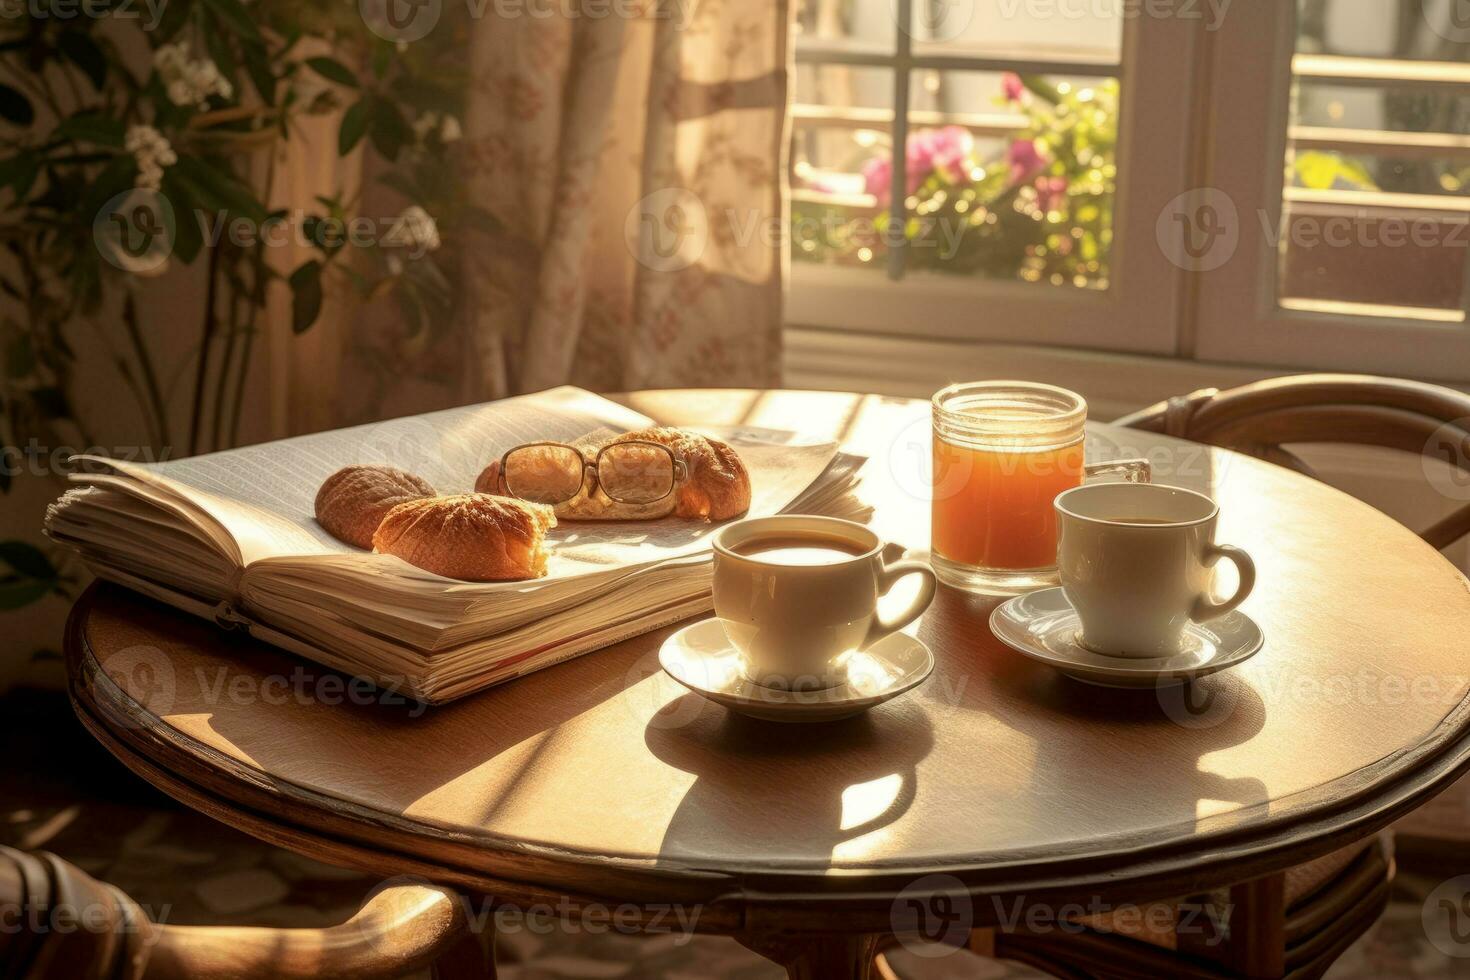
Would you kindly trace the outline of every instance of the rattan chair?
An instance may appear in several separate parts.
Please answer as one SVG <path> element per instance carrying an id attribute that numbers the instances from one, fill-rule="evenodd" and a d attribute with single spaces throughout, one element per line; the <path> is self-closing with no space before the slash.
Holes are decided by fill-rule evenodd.
<path id="1" fill-rule="evenodd" d="M 385 980 L 428 969 L 440 980 L 494 977 L 494 967 L 480 941 L 469 929 L 465 908 L 454 893 L 434 886 L 411 884 L 390 886 L 377 891 L 349 921 L 334 927 L 292 929 L 178 926 L 153 923 L 129 897 L 52 854 L 0 847 L 0 907 L 5 920 L 0 931 L 0 977 L 57 980 L 173 980 L 223 978 L 230 980 Z"/>

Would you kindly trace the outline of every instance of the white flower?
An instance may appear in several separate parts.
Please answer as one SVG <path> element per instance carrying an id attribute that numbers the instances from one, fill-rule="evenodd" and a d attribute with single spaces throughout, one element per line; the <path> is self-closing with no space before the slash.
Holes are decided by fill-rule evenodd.
<path id="1" fill-rule="evenodd" d="M 418 255 L 437 250 L 441 243 L 436 222 L 422 207 L 415 205 L 404 210 L 387 237 L 387 244 L 414 248 Z"/>
<path id="2" fill-rule="evenodd" d="M 460 121 L 455 117 L 446 113 L 440 131 L 440 139 L 444 144 L 452 143 L 462 138 L 462 131 Z"/>
<path id="3" fill-rule="evenodd" d="M 227 99 L 233 94 L 232 84 L 220 72 L 214 62 L 208 59 L 191 59 L 186 42 L 160 45 L 155 51 L 153 61 L 170 101 L 177 105 L 196 105 L 201 109 L 207 107 L 207 99 L 214 94 Z"/>
<path id="4" fill-rule="evenodd" d="M 147 125 L 135 125 L 128 128 L 125 135 L 125 149 L 134 156 L 139 172 L 135 183 L 137 187 L 156 190 L 160 187 L 164 168 L 177 162 L 177 156 L 168 140 L 155 128 Z"/>
<path id="5" fill-rule="evenodd" d="M 428 111 L 418 116 L 412 123 L 413 130 L 418 140 L 423 141 L 432 132 L 440 126 L 439 113 Z"/>

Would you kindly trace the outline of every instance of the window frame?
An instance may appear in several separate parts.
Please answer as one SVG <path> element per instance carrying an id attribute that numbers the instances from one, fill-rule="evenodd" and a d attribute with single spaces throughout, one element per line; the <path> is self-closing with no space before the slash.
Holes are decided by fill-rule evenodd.
<path id="1" fill-rule="evenodd" d="M 1290 104 L 1297 45 L 1297 3 L 1235 4 L 1212 40 L 1214 64 L 1232 66 L 1228 85 L 1218 76 L 1210 92 L 1210 117 L 1214 122 L 1207 184 L 1232 200 L 1242 226 L 1235 253 L 1221 268 L 1199 275 L 1193 356 L 1202 359 L 1305 369 L 1363 371 L 1456 382 L 1470 381 L 1470 266 L 1462 299 L 1464 319 L 1452 322 L 1432 316 L 1359 315 L 1333 311 L 1330 304 L 1315 304 L 1319 309 L 1290 308 L 1279 301 L 1279 254 L 1263 231 L 1281 227 L 1286 192 L 1285 166 L 1290 139 Z M 1313 136 L 1319 132 L 1298 126 L 1296 136 Z M 1445 212 L 1470 210 L 1463 206 L 1443 208 Z"/>
<path id="2" fill-rule="evenodd" d="M 1158 354 L 1178 354 L 1185 297 L 1183 276 L 1167 257 L 1157 238 L 1157 217 L 1188 187 L 1193 141 L 1186 137 L 1189 119 L 1197 109 L 1193 85 L 1178 82 L 1193 77 L 1202 24 L 1183 18 L 1133 17 L 1124 20 L 1121 56 L 1117 65 L 1031 58 L 979 57 L 926 44 L 917 54 L 899 27 L 892 56 L 867 49 L 848 55 L 820 42 L 796 43 L 796 60 L 809 63 L 888 67 L 900 74 L 917 69 L 1009 71 L 1118 77 L 1121 85 L 1113 246 L 1108 289 L 1090 289 L 909 271 L 897 282 L 875 269 L 844 268 L 792 261 L 786 297 L 786 321 L 793 326 L 982 341 L 1052 345 Z M 895 85 L 907 118 L 908 85 Z M 895 3 L 901 25 L 912 0 Z M 905 128 L 895 120 L 895 144 Z"/>

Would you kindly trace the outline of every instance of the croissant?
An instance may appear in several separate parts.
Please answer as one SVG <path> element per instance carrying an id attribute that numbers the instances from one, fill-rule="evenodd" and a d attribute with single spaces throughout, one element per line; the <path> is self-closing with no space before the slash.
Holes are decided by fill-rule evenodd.
<path id="1" fill-rule="evenodd" d="M 323 482 L 315 498 L 314 511 L 318 523 L 332 535 L 345 543 L 366 549 L 371 548 L 373 536 L 385 514 L 394 507 L 404 502 L 434 495 L 435 489 L 421 478 L 390 466 L 374 465 L 354 465 L 338 470 Z"/>
<path id="2" fill-rule="evenodd" d="M 375 551 L 396 556 L 413 565 L 446 577 L 472 581 L 518 580 L 539 577 L 546 573 L 545 532 L 557 523 L 551 507 L 479 492 L 412 500 L 395 506 L 382 520 L 371 540 Z"/>

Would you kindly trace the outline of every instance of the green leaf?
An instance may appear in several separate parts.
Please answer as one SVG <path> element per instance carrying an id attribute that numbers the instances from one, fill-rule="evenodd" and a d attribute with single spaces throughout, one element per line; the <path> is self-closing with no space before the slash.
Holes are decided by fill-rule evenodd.
<path id="1" fill-rule="evenodd" d="M 94 90 L 101 91 L 105 82 L 108 68 L 107 60 L 101 49 L 89 35 L 80 31 L 66 31 L 61 34 L 57 42 L 57 47 L 63 56 L 83 72 L 91 83 Z"/>
<path id="2" fill-rule="evenodd" d="M 189 191 L 188 186 L 166 170 L 162 182 L 161 191 L 173 209 L 175 220 L 173 252 L 184 264 L 191 264 L 203 248 L 203 237 L 199 216 L 196 211 L 197 205 Z"/>
<path id="3" fill-rule="evenodd" d="M 0 560 L 9 566 L 14 572 L 31 579 L 51 580 L 56 578 L 58 574 L 48 557 L 38 548 L 27 542 L 12 539 L 0 542 Z"/>
<path id="4" fill-rule="evenodd" d="M 0 118 L 20 126 L 29 126 L 34 119 L 34 110 L 28 98 L 18 90 L 7 85 L 0 84 Z"/>
<path id="5" fill-rule="evenodd" d="M 166 2 L 162 4 L 162 11 L 157 24 L 152 33 L 154 46 L 169 42 L 187 22 L 189 14 L 194 5 L 190 3 Z"/>
<path id="6" fill-rule="evenodd" d="M 293 292 L 292 310 L 293 314 L 292 327 L 294 333 L 301 334 L 311 327 L 319 315 L 323 299 L 321 280 L 322 264 L 314 259 L 298 267 L 288 279 Z"/>
<path id="7" fill-rule="evenodd" d="M 370 138 L 375 149 L 389 161 L 396 161 L 402 146 L 413 141 L 414 133 L 395 103 L 376 97 L 371 104 L 371 117 Z"/>
<path id="8" fill-rule="evenodd" d="M 40 171 L 40 158 L 35 152 L 27 150 L 0 161 L 0 186 L 9 186 L 14 192 L 16 204 L 28 195 Z"/>
<path id="9" fill-rule="evenodd" d="M 275 104 L 277 79 L 270 66 L 269 55 L 263 43 L 245 40 L 242 44 L 242 57 L 245 69 L 257 91 L 270 106 Z"/>
<path id="10" fill-rule="evenodd" d="M 121 149 L 124 144 L 125 127 L 122 119 L 104 116 L 92 111 L 71 116 L 61 121 L 57 126 L 55 131 L 57 135 L 65 138 L 97 145 Z"/>
<path id="11" fill-rule="evenodd" d="M 229 81 L 237 98 L 239 93 L 239 85 L 238 81 L 239 69 L 230 40 L 230 35 L 226 30 L 213 29 L 204 31 L 206 49 L 223 77 Z"/>
<path id="12" fill-rule="evenodd" d="M 348 68 L 340 62 L 330 57 L 319 56 L 306 59 L 305 64 L 318 74 L 332 82 L 355 89 L 359 87 L 359 83 L 355 74 Z"/>
<path id="13" fill-rule="evenodd" d="M 54 582 L 11 578 L 13 579 L 0 579 L 0 611 L 7 611 L 20 608 L 42 599 L 54 589 Z"/>
<path id="14" fill-rule="evenodd" d="M 360 100 L 348 108 L 344 113 L 339 131 L 338 143 L 339 155 L 345 156 L 360 142 L 366 130 L 368 118 L 368 106 L 366 100 Z"/>
<path id="15" fill-rule="evenodd" d="M 170 171 L 183 182 L 199 205 L 208 210 L 227 211 L 234 215 L 247 218 L 259 224 L 264 222 L 266 210 L 252 190 L 231 173 L 219 166 L 194 156 L 181 154 Z"/>
<path id="16" fill-rule="evenodd" d="M 262 40 L 259 31 L 250 15 L 239 0 L 204 0 L 204 4 L 222 21 L 242 37 L 251 40 Z"/>

